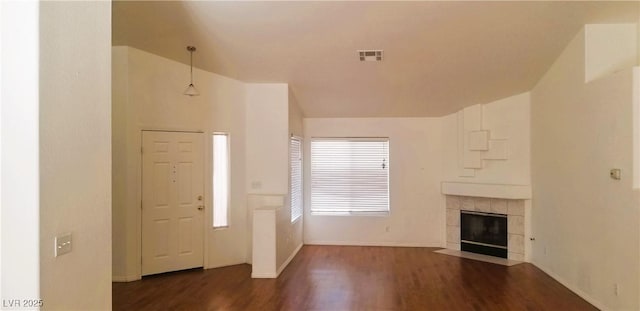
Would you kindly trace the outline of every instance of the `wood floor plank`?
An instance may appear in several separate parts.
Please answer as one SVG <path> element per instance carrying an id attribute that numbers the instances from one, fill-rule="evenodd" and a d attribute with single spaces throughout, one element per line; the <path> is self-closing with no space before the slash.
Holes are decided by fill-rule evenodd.
<path id="1" fill-rule="evenodd" d="M 124 283 L 113 283 L 113 310 L 375 310 L 598 310 L 532 265 L 526 263 L 509 267 L 434 253 L 435 248 L 355 247 L 347 246 L 304 246 L 278 279 L 251 279 L 251 266 L 246 264 L 207 270 L 191 270 L 146 277 L 139 281 Z"/>

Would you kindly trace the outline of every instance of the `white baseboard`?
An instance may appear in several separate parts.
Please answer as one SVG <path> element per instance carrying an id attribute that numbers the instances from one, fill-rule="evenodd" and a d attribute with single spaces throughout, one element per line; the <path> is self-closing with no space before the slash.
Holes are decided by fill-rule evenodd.
<path id="1" fill-rule="evenodd" d="M 135 276 L 112 276 L 112 282 L 127 282 L 136 281 L 141 279 L 141 276 L 133 275 Z"/>
<path id="2" fill-rule="evenodd" d="M 225 267 L 243 264 L 247 264 L 247 262 L 245 261 L 234 261 L 230 262 L 222 263 L 217 263 L 213 265 L 208 265 L 205 267 L 202 268 L 204 269 L 212 269 Z"/>
<path id="3" fill-rule="evenodd" d="M 351 241 L 305 241 L 304 244 L 307 245 L 321 245 L 344 246 L 373 246 L 396 247 L 441 247 L 441 244 L 428 245 L 420 243 L 390 242 L 373 242 Z"/>
<path id="4" fill-rule="evenodd" d="M 273 273 L 252 273 L 251 276 L 251 278 L 277 278 L 277 274 Z"/>
<path id="5" fill-rule="evenodd" d="M 600 310 L 605 311 L 611 310 L 607 308 L 598 301 L 583 291 L 577 288 L 572 284 L 568 282 L 557 274 L 539 264 L 532 261 L 531 263 L 536 267 L 570 290 Z"/>
<path id="6" fill-rule="evenodd" d="M 276 277 L 278 277 L 281 273 L 288 265 L 293 259 L 297 254 L 304 244 L 302 242 L 292 253 L 282 265 L 278 268 L 276 273 Z"/>

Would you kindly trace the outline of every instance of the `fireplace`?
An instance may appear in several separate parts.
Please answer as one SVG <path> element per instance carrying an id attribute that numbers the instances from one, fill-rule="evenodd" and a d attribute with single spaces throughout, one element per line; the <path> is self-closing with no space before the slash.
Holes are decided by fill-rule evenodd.
<path id="1" fill-rule="evenodd" d="M 460 224 L 461 250 L 504 258 L 508 258 L 507 240 L 508 236 L 507 223 L 507 215 L 503 214 L 488 213 L 475 211 L 470 211 L 460 210 Z"/>
<path id="2" fill-rule="evenodd" d="M 448 249 L 462 251 L 462 245 L 461 214 L 471 212 L 492 215 L 499 215 L 506 216 L 506 221 L 507 225 L 503 227 L 506 231 L 506 245 L 507 259 L 518 261 L 527 261 L 526 241 L 531 237 L 526 234 L 527 220 L 530 216 L 530 201 L 523 199 L 509 199 L 467 196 L 453 195 L 446 195 L 446 245 Z M 502 246 L 497 248 L 504 247 L 505 243 L 495 243 L 495 245 Z M 478 242 L 467 237 L 466 241 Z M 479 245 L 472 243 L 466 243 L 467 248 L 470 244 Z"/>

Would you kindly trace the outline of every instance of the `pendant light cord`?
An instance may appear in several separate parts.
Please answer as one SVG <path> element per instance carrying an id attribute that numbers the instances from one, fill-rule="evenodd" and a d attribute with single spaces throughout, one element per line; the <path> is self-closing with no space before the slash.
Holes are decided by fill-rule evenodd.
<path id="1" fill-rule="evenodd" d="M 185 95 L 192 96 L 198 96 L 199 94 L 193 83 L 193 52 L 197 51 L 195 46 L 187 46 L 187 49 L 190 53 L 190 83 L 187 88 L 183 94 Z"/>
<path id="2" fill-rule="evenodd" d="M 194 51 L 190 50 L 190 84 L 193 85 L 193 64 L 192 60 L 193 56 L 193 52 Z"/>

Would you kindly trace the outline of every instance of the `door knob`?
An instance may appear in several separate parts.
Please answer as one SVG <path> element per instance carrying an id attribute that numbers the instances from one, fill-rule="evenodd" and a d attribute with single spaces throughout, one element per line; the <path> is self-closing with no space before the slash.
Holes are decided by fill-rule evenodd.
<path id="1" fill-rule="evenodd" d="M 198 210 L 203 210 L 204 208 L 204 206 L 202 205 L 200 206 L 198 206 Z"/>
<path id="2" fill-rule="evenodd" d="M 199 195 L 197 198 L 198 201 L 202 201 L 203 197 L 202 195 Z"/>

